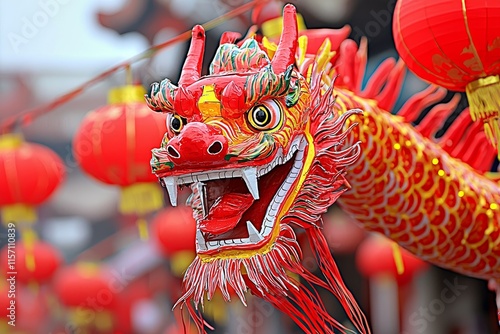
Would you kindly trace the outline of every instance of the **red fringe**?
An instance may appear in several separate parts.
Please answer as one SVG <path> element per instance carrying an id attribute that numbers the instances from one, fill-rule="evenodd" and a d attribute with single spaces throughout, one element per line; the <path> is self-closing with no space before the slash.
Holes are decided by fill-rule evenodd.
<path id="1" fill-rule="evenodd" d="M 198 328 L 198 332 L 201 334 L 205 334 L 207 333 L 206 328 L 211 329 L 209 330 L 214 330 L 214 327 L 213 327 L 204 320 L 203 315 L 200 310 L 195 309 L 195 308 L 192 303 L 188 302 L 182 305 L 187 307 L 187 309 L 192 320 Z M 184 333 L 190 333 L 184 322 L 184 318 L 182 319 L 183 323 Z"/>
<path id="2" fill-rule="evenodd" d="M 348 316 L 358 331 L 362 333 L 370 333 L 369 325 L 365 316 L 351 293 L 345 285 L 342 279 L 341 275 L 329 249 L 327 241 L 319 228 L 313 227 L 305 230 L 306 231 L 320 269 L 326 280 L 326 284 L 319 279 L 307 271 L 303 273 L 305 279 L 326 289 L 336 296 L 346 312 Z"/>
<path id="3" fill-rule="evenodd" d="M 336 329 L 342 333 L 355 333 L 351 329 L 347 328 L 336 320 L 327 312 L 323 302 L 313 285 L 321 287 L 334 294 L 341 304 L 356 329 L 361 333 L 371 333 L 366 318 L 352 295 L 343 282 L 340 273 L 330 252 L 326 240 L 318 227 L 309 227 L 306 231 L 320 269 L 324 275 L 325 281 L 315 276 L 301 265 L 289 266 L 285 269 L 301 276 L 310 286 L 302 285 L 291 278 L 286 283 L 287 291 L 285 297 L 279 290 L 271 289 L 265 292 L 259 291 L 247 276 L 245 280 L 248 287 L 253 294 L 269 302 L 292 319 L 299 327 L 307 333 L 317 333 L 334 334 Z"/>
<path id="4" fill-rule="evenodd" d="M 346 328 L 341 324 L 330 316 L 327 312 L 322 301 L 314 288 L 310 291 L 290 278 L 291 283 L 287 282 L 288 290 L 287 297 L 270 290 L 266 295 L 262 293 L 248 280 L 247 284 L 252 293 L 270 303 L 276 308 L 288 316 L 306 333 L 317 333 L 334 334 L 334 328 L 344 333 L 351 330 Z"/>

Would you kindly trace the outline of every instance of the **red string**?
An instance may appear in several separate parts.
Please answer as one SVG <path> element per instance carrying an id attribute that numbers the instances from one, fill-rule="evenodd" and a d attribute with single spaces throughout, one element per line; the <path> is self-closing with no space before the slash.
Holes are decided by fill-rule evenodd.
<path id="1" fill-rule="evenodd" d="M 17 114 L 7 118 L 0 123 L 0 134 L 11 132 L 17 126 L 23 126 L 31 122 L 42 115 L 49 112 L 70 101 L 81 94 L 90 87 L 106 78 L 117 71 L 124 69 L 141 60 L 153 57 L 159 51 L 167 47 L 183 41 L 188 40 L 191 36 L 190 30 L 176 36 L 165 42 L 153 46 L 139 54 L 117 65 L 98 75 L 71 91 L 59 97 L 44 105 L 25 110 Z M 253 0 L 203 24 L 204 30 L 210 30 L 228 20 L 242 14 L 260 4 L 270 1 L 271 0 Z"/>

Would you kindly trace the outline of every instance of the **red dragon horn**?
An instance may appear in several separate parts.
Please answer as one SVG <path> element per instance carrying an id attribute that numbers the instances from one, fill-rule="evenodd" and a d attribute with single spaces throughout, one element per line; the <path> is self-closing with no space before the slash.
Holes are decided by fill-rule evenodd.
<path id="1" fill-rule="evenodd" d="M 294 63 L 296 49 L 297 47 L 298 31 L 296 14 L 296 10 L 294 6 L 288 3 L 284 8 L 283 19 L 283 29 L 278 47 L 271 63 L 274 73 L 283 73 L 290 65 Z"/>
<path id="2" fill-rule="evenodd" d="M 201 71 L 203 59 L 205 43 L 205 31 L 201 25 L 195 25 L 192 30 L 192 37 L 190 47 L 184 64 L 182 70 L 181 75 L 179 81 L 179 86 L 187 86 L 193 83 L 198 80 L 201 76 Z"/>

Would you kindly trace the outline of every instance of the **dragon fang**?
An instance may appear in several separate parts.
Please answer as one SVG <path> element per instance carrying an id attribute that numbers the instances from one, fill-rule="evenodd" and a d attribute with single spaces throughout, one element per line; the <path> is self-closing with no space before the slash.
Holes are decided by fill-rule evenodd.
<path id="1" fill-rule="evenodd" d="M 153 150 L 152 169 L 168 192 L 172 205 L 177 205 L 177 188 L 188 184 L 193 192 L 188 201 L 197 222 L 197 256 L 186 272 L 183 284 L 184 294 L 177 303 L 186 306 L 201 332 L 205 332 L 205 323 L 198 311 L 205 297 L 210 300 L 218 288 L 229 301 L 229 288 L 233 289 L 245 305 L 245 292 L 249 290 L 289 315 L 306 332 L 334 333 L 334 329 L 349 331 L 326 312 L 325 307 L 315 291 L 304 287 L 288 273 L 299 275 L 306 281 L 329 290 L 337 297 L 356 328 L 363 333 L 369 332 L 365 317 L 342 281 L 321 231 L 321 216 L 349 186 L 344 178 L 345 168 L 353 163 L 359 155 L 359 144 L 345 145 L 345 140 L 352 128 L 344 129 L 347 119 L 360 110 L 351 110 L 339 116 L 334 113 L 333 86 L 325 87 L 321 79 L 322 73 L 314 70 L 305 78 L 294 65 L 298 39 L 295 7 L 288 5 L 284 7 L 283 32 L 274 54 L 252 37 L 236 46 L 234 35 L 225 34 L 210 67 L 210 75 L 201 76 L 205 38 L 202 26 L 193 27 L 191 45 L 177 87 L 167 79 L 153 84 L 146 100 L 151 109 L 165 113 L 168 129 L 160 148 Z M 316 277 L 300 264 L 302 253 L 292 226 L 304 229 L 325 279 Z"/>

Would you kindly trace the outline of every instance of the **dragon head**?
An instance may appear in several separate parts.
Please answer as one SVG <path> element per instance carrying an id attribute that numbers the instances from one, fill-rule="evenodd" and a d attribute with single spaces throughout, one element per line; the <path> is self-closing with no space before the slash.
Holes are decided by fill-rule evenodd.
<path id="1" fill-rule="evenodd" d="M 210 74 L 202 77 L 201 70 L 205 39 L 202 26 L 193 27 L 191 44 L 177 87 L 167 79 L 153 84 L 146 100 L 151 109 L 166 113 L 167 131 L 160 148 L 153 150 L 152 169 L 168 192 L 171 204 L 176 206 L 178 187 L 190 185 L 192 192 L 188 203 L 192 208 L 197 224 L 196 248 L 197 257 L 187 270 L 184 281 L 185 294 L 178 302 L 187 303 L 193 316 L 192 301 L 196 309 L 219 288 L 225 299 L 229 300 L 228 288 L 232 288 L 243 302 L 248 289 L 282 309 L 286 299 L 290 305 L 283 308 L 290 310 L 323 307 L 316 299 L 307 298 L 306 293 L 288 273 L 294 272 L 311 281 L 313 276 L 300 263 L 302 254 L 292 225 L 304 228 L 319 248 L 318 257 L 331 257 L 320 230 L 320 216 L 348 186 L 343 176 L 344 168 L 355 160 L 359 152 L 358 144 L 347 148 L 342 145 L 349 130 L 344 131 L 345 121 L 352 112 L 348 112 L 339 117 L 332 112 L 334 101 L 331 87 L 327 89 L 321 84 L 321 73 L 313 73 L 306 79 L 294 65 L 298 41 L 296 14 L 292 4 L 284 7 L 283 30 L 279 43 L 273 55 L 254 38 L 248 38 L 238 45 L 234 44 L 224 35 L 210 67 Z M 334 269 L 326 268 L 333 282 L 323 285 L 336 292 L 351 316 L 357 318 L 355 304 Z M 325 321 L 323 309 L 317 309 L 319 320 L 312 320 L 296 312 L 312 328 Z M 291 290 L 297 292 L 297 298 L 290 301 Z M 295 305 L 299 299 L 311 301 Z M 326 323 L 341 326 L 332 319 Z"/>

